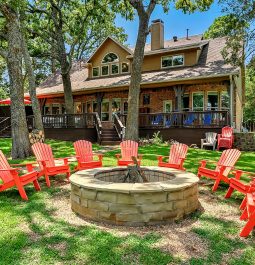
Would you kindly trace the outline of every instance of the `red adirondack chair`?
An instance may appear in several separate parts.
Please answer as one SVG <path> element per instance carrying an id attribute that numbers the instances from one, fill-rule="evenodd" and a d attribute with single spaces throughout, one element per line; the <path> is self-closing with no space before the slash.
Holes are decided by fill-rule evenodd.
<path id="1" fill-rule="evenodd" d="M 68 158 L 64 158 L 54 159 L 51 147 L 49 145 L 42 143 L 36 143 L 32 145 L 32 149 L 40 168 L 44 174 L 46 181 L 47 186 L 50 187 L 50 181 L 49 176 L 54 176 L 58 174 L 61 174 L 66 173 L 66 176 L 69 182 L 70 173 L 70 169 L 68 163 Z M 56 165 L 55 160 L 63 160 L 64 164 L 60 165 Z"/>
<path id="2" fill-rule="evenodd" d="M 215 181 L 212 191 L 216 191 L 220 182 L 221 181 L 225 181 L 223 182 L 229 183 L 229 179 L 228 176 L 231 170 L 232 169 L 242 153 L 239 150 L 235 149 L 229 149 L 223 151 L 221 156 L 218 162 L 216 162 L 216 167 L 215 169 L 210 169 L 206 168 L 207 160 L 204 160 L 200 161 L 201 164 L 198 170 L 198 175 L 199 179 L 202 176 L 216 180 Z M 210 162 L 215 163 L 214 160 Z"/>
<path id="3" fill-rule="evenodd" d="M 222 134 L 218 134 L 218 143 L 217 150 L 218 150 L 223 147 L 224 148 L 230 148 L 228 149 L 232 148 L 234 138 L 233 133 L 233 129 L 230 127 L 226 127 L 222 128 Z"/>
<path id="4" fill-rule="evenodd" d="M 173 144 L 170 149 L 169 157 L 163 156 L 158 156 L 158 166 L 161 167 L 166 167 L 178 169 L 182 170 L 186 170 L 185 169 L 183 166 L 184 161 L 186 157 L 188 149 L 188 146 L 184 144 Z M 165 158 L 168 158 L 168 162 L 163 162 L 164 157 Z"/>
<path id="5" fill-rule="evenodd" d="M 79 170 L 81 170 L 93 168 L 102 167 L 102 160 L 103 156 L 102 154 L 98 154 L 98 160 L 93 160 L 92 143 L 88 141 L 83 140 L 79 140 L 75 142 L 74 143 L 74 147 L 76 154 L 76 156 L 78 163 L 77 167 L 74 169 Z"/>
<path id="6" fill-rule="evenodd" d="M 138 143 L 134 141 L 128 140 L 127 140 L 120 143 L 121 150 L 121 154 L 116 154 L 118 167 L 119 166 L 126 166 L 133 163 L 132 156 L 136 157 L 138 161 L 138 165 L 142 164 L 141 163 L 142 157 L 143 156 L 138 154 Z"/>
<path id="7" fill-rule="evenodd" d="M 12 165 L 13 166 L 26 166 L 28 171 L 29 172 L 21 176 L 19 176 L 18 171 L 22 168 L 16 168 L 10 167 L 10 166 L 7 160 L 1 150 L 0 151 L 0 178 L 2 182 L 1 184 L 0 182 L 0 192 L 12 187 L 16 186 L 22 199 L 27 200 L 28 200 L 28 198 L 24 188 L 24 186 L 32 182 L 34 186 L 37 191 L 41 190 L 37 179 L 38 175 L 38 172 L 34 170 L 32 164 L 28 164 Z"/>
<path id="8" fill-rule="evenodd" d="M 236 190 L 240 192 L 245 195 L 249 194 L 247 193 L 251 193 L 255 192 L 255 178 L 253 178 L 251 182 L 247 184 L 247 183 L 242 182 L 240 179 L 243 174 L 249 175 L 249 177 L 254 176 L 254 173 L 244 171 L 240 170 L 237 170 L 235 173 L 235 178 L 231 178 L 229 182 L 230 187 L 229 188 L 225 196 L 225 198 L 230 198 L 234 190 Z M 241 205 L 240 204 L 240 209 L 244 209 L 246 205 L 246 197 L 247 199 L 246 195 L 245 197 Z"/>
<path id="9" fill-rule="evenodd" d="M 246 224 L 243 228 L 240 234 L 241 237 L 245 237 L 249 236 L 249 235 L 255 226 L 255 193 L 249 193 L 245 196 L 247 197 L 246 200 L 247 201 L 246 206 L 240 218 L 240 220 L 248 220 Z"/>

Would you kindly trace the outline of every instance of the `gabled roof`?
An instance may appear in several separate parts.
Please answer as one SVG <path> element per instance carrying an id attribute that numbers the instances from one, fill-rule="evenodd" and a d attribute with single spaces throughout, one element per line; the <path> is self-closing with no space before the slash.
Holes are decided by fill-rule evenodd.
<path id="1" fill-rule="evenodd" d="M 226 64 L 222 57 L 221 50 L 225 47 L 226 38 L 217 38 L 208 40 L 208 43 L 204 45 L 197 65 L 193 66 L 182 67 L 148 72 L 142 74 L 142 80 L 141 85 L 152 83 L 168 83 L 185 80 L 194 80 L 212 78 L 239 74 L 239 68 Z M 83 92 L 101 89 L 108 89 L 116 87 L 128 87 L 130 82 L 130 74 L 102 78 L 88 79 L 88 72 L 83 62 L 77 62 L 73 64 L 71 75 L 71 79 L 73 92 Z M 43 95 L 63 94 L 63 87 L 60 72 L 55 75 L 50 77 L 37 88 L 37 95 L 43 97 Z"/>
<path id="2" fill-rule="evenodd" d="M 101 47 L 102 47 L 105 42 L 110 39 L 111 40 L 114 42 L 123 49 L 127 51 L 130 54 L 134 53 L 127 47 L 121 43 L 117 40 L 110 36 L 106 37 L 105 39 L 94 52 L 89 58 L 87 62 L 91 62 L 90 61 Z"/>

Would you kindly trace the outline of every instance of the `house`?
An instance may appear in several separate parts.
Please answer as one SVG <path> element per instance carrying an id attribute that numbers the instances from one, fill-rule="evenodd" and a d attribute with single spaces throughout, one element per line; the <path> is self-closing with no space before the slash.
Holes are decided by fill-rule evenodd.
<path id="1" fill-rule="evenodd" d="M 165 139 L 174 139 L 188 143 L 197 143 L 207 130 L 219 132 L 223 126 L 232 125 L 238 132 L 241 128 L 244 87 L 242 86 L 241 69 L 225 63 L 221 54 L 227 38 L 203 39 L 203 35 L 188 36 L 181 38 L 174 37 L 170 40 L 164 40 L 164 23 L 160 20 L 154 20 L 150 26 L 151 44 L 146 44 L 142 72 L 142 76 L 140 100 L 140 137 L 150 136 L 156 131 L 160 131 Z M 85 120 L 79 118 L 98 113 L 97 117 L 91 124 L 97 131 L 97 136 L 105 131 L 106 141 L 123 136 L 125 123 L 125 116 L 128 110 L 128 92 L 134 49 L 124 45 L 109 36 L 100 45 L 86 62 L 75 62 L 72 68 L 71 75 L 75 112 L 78 116 L 72 126 L 77 129 L 76 136 L 73 128 L 67 133 L 61 133 L 55 130 L 68 127 L 61 114 L 65 114 L 63 86 L 60 73 L 50 77 L 37 88 L 37 94 L 41 104 L 46 126 L 52 130 L 48 133 L 49 137 L 65 137 L 65 139 L 75 139 L 80 137 L 91 138 L 96 131 L 84 136 L 84 130 L 78 133 L 78 129 L 89 128 L 88 123 L 84 124 Z M 54 114 L 56 118 L 50 117 L 46 114 Z M 115 116 L 118 112 L 120 120 Z"/>

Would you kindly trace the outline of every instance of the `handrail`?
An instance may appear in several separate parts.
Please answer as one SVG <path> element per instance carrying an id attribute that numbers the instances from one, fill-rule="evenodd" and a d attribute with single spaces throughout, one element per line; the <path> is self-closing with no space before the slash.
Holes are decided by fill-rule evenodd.
<path id="1" fill-rule="evenodd" d="M 94 120 L 97 133 L 98 141 L 99 144 L 101 144 L 102 127 L 102 124 L 99 116 L 97 112 L 93 113 L 94 115 Z"/>
<path id="2" fill-rule="evenodd" d="M 0 117 L 0 133 L 6 130 L 11 127 L 11 118 L 9 117 Z"/>
<path id="3" fill-rule="evenodd" d="M 113 113 L 113 118 L 114 126 L 117 132 L 120 139 L 123 140 L 124 140 L 125 136 L 125 130 L 126 128 L 121 121 L 119 117 L 116 113 Z"/>

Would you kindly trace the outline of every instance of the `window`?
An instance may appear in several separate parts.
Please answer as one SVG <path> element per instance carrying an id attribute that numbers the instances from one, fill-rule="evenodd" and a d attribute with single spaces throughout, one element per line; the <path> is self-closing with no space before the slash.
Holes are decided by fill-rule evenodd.
<path id="1" fill-rule="evenodd" d="M 103 66 L 102 67 L 102 76 L 106 76 L 109 75 L 109 66 L 107 65 Z"/>
<path id="2" fill-rule="evenodd" d="M 166 68 L 176 66 L 180 66 L 184 65 L 184 56 L 182 55 L 176 55 L 174 56 L 165 56 L 161 58 L 161 66 L 162 68 Z"/>
<path id="3" fill-rule="evenodd" d="M 229 95 L 227 91 L 222 91 L 221 94 L 221 110 L 229 110 L 230 106 L 230 99 Z"/>
<path id="4" fill-rule="evenodd" d="M 129 72 L 129 64 L 124 62 L 123 64 L 122 62 L 122 71 L 121 69 L 122 73 L 126 73 Z"/>
<path id="5" fill-rule="evenodd" d="M 128 99 L 125 99 L 123 103 L 123 110 L 124 114 L 127 114 L 128 112 Z"/>
<path id="6" fill-rule="evenodd" d="M 74 110 L 76 114 L 81 114 L 82 112 L 82 103 L 80 102 L 75 102 L 74 105 Z"/>
<path id="7" fill-rule="evenodd" d="M 196 111 L 203 111 L 204 107 L 204 94 L 200 92 L 197 92 L 193 93 L 192 104 L 193 102 L 193 110 Z"/>
<path id="8" fill-rule="evenodd" d="M 171 67 L 173 62 L 172 61 L 172 56 L 164 56 L 166 57 L 162 57 L 162 68 L 164 68 Z"/>
<path id="9" fill-rule="evenodd" d="M 150 103 L 150 95 L 149 94 L 145 94 L 144 96 L 143 94 L 143 105 L 149 105 Z"/>
<path id="10" fill-rule="evenodd" d="M 55 115 L 60 113 L 60 104 L 54 103 L 56 104 L 52 104 L 52 114 L 56 114 Z"/>
<path id="11" fill-rule="evenodd" d="M 207 110 L 218 110 L 218 92 L 208 92 L 207 99 L 208 99 L 207 102 L 208 100 L 207 106 Z"/>
<path id="12" fill-rule="evenodd" d="M 105 56 L 102 61 L 102 63 L 108 63 L 117 62 L 119 60 L 118 56 L 114 53 L 109 53 L 106 55 Z"/>
<path id="13" fill-rule="evenodd" d="M 112 114 L 116 113 L 120 113 L 121 107 L 121 99 L 112 99 Z"/>
<path id="14" fill-rule="evenodd" d="M 178 56 L 173 56 L 173 66 L 179 66 L 184 64 L 184 59 L 183 55 L 176 55 Z"/>
<path id="15" fill-rule="evenodd" d="M 189 94 L 184 94 L 182 98 L 182 110 L 185 111 L 189 111 L 189 98 L 190 100 Z"/>
<path id="16" fill-rule="evenodd" d="M 44 108 L 44 115 L 50 115 L 51 113 L 50 109 L 50 105 L 45 105 Z"/>
<path id="17" fill-rule="evenodd" d="M 119 65 L 117 64 L 112 64 L 111 67 L 111 74 L 118 74 L 119 72 Z"/>
<path id="18" fill-rule="evenodd" d="M 167 100 L 163 101 L 163 112 L 168 113 L 172 111 L 172 100 Z"/>
<path id="19" fill-rule="evenodd" d="M 109 100 L 104 100 L 102 101 L 101 110 L 101 120 L 104 121 L 109 121 Z"/>
<path id="20" fill-rule="evenodd" d="M 99 75 L 99 67 L 94 67 L 92 70 L 92 76 L 94 77 L 98 77 Z"/>

